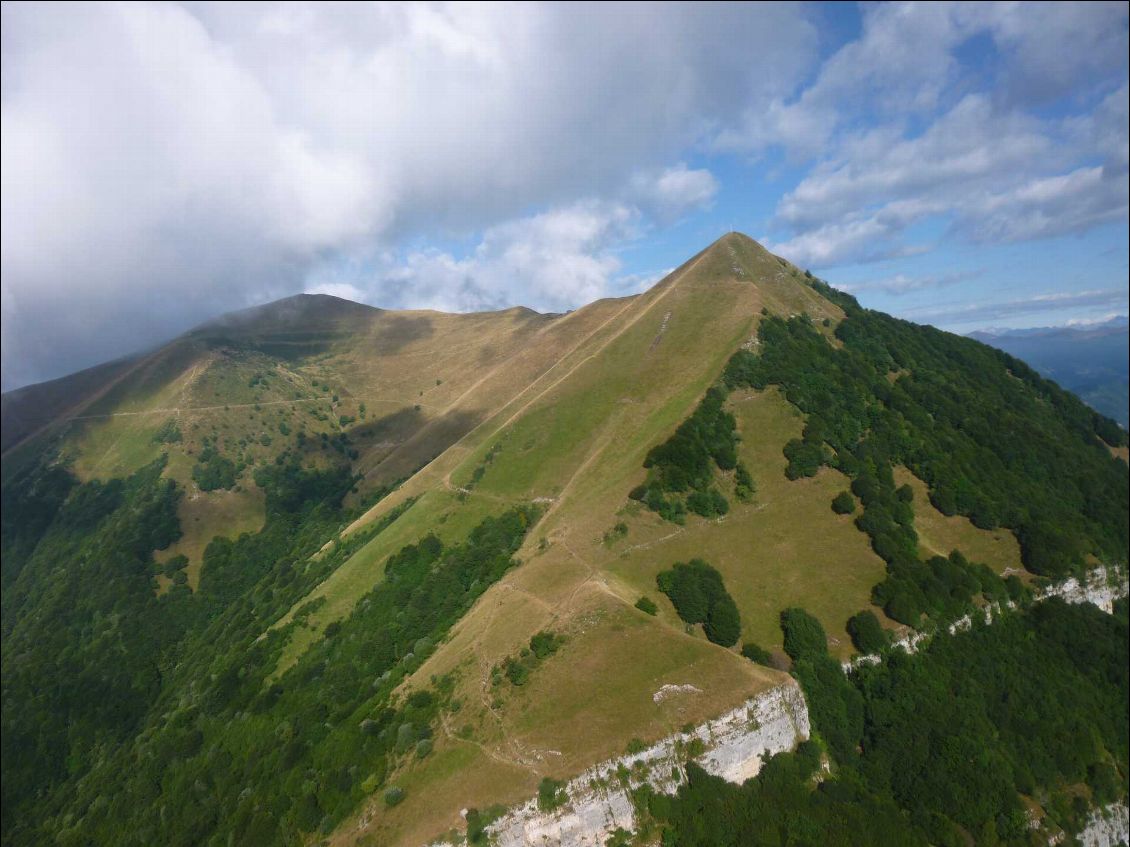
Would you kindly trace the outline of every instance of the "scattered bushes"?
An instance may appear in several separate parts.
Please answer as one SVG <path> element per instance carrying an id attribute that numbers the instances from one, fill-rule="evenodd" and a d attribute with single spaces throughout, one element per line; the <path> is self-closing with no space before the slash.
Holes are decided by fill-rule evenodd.
<path id="1" fill-rule="evenodd" d="M 565 642 L 565 638 L 555 633 L 548 631 L 541 631 L 531 637 L 529 644 L 531 653 L 539 660 L 543 660 L 555 653 Z"/>
<path id="2" fill-rule="evenodd" d="M 615 524 L 612 528 L 605 532 L 603 537 L 603 541 L 606 545 L 610 545 L 619 540 L 627 536 L 630 527 L 622 521 Z"/>
<path id="3" fill-rule="evenodd" d="M 527 683 L 531 673 L 545 660 L 557 652 L 566 641 L 564 636 L 548 631 L 540 631 L 530 638 L 528 647 L 522 649 L 517 657 L 511 656 L 503 662 L 502 673 L 511 684 L 520 687 Z M 499 679 L 496 668 L 495 678 Z"/>
<path id="4" fill-rule="evenodd" d="M 524 686 L 529 679 L 530 669 L 529 665 L 511 657 L 505 660 L 504 665 L 504 672 L 506 677 L 513 686 Z"/>
<path id="5" fill-rule="evenodd" d="M 400 725 L 397 731 L 395 748 L 398 753 L 402 753 L 406 752 L 416 744 L 418 737 L 415 728 L 412 723 L 407 722 Z"/>
<path id="6" fill-rule="evenodd" d="M 626 752 L 628 755 L 632 755 L 640 753 L 647 749 L 647 744 L 640 739 L 635 737 L 630 739 L 626 748 Z"/>
<path id="7" fill-rule="evenodd" d="M 467 810 L 466 819 L 467 825 L 466 838 L 468 845 L 484 845 L 489 843 L 487 828 L 493 821 L 498 819 L 505 811 L 505 806 L 493 806 L 483 810 L 472 808 Z"/>

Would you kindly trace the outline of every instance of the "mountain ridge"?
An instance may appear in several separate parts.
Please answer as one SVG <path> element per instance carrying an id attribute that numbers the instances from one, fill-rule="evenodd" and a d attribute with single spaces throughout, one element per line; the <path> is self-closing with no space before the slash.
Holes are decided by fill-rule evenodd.
<path id="1" fill-rule="evenodd" d="M 340 843 L 419 844 L 463 823 L 459 810 L 523 801 L 544 781 L 571 777 L 600 761 L 706 722 L 785 682 L 792 655 L 780 614 L 803 606 L 823 628 L 817 640 L 837 669 L 858 647 L 852 621 L 874 608 L 878 632 L 905 633 L 1039 579 L 1119 554 L 1122 464 L 1109 456 L 1119 431 L 1019 362 L 971 341 L 873 313 L 739 233 L 713 242 L 643 294 L 594 302 L 566 314 L 389 312 L 333 298 L 300 296 L 179 338 L 90 391 L 84 409 L 5 453 L 4 654 L 32 691 L 56 660 L 31 611 L 62 595 L 76 598 L 52 613 L 80 648 L 96 650 L 82 635 L 128 598 L 144 637 L 112 660 L 137 674 L 106 674 L 130 691 L 139 711 L 120 743 L 71 753 L 52 716 L 34 742 L 50 753 L 20 759 L 10 784 L 55 785 L 66 808 L 83 808 L 88 830 L 109 837 L 121 819 L 137 837 L 155 822 L 147 792 L 162 784 L 182 828 L 268 844 L 318 830 Z M 701 561 L 687 571 L 708 582 L 710 608 L 699 611 L 665 576 L 674 564 Z M 11 695 L 19 713 L 4 732 L 32 733 L 35 698 Z M 1013 453 L 1018 440 L 1058 474 L 1057 490 Z M 79 755 L 84 780 L 42 772 L 42 764 Z M 116 812 L 89 805 L 92 784 L 115 784 Z M 246 775 L 217 763 L 238 750 Z M 852 746 L 825 725 L 835 755 Z M 1034 538 L 1030 528 L 1051 523 L 1058 531 Z M 84 661 L 97 670 L 108 658 L 94 651 Z M 115 590 L 90 584 L 93 567 Z M 217 787 L 189 802 L 195 783 Z M 236 783 L 256 786 L 252 807 Z"/>

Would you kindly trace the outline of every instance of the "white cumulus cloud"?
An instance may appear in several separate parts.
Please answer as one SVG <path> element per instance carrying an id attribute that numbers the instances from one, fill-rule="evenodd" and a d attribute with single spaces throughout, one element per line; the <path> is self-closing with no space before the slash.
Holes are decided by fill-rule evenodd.
<path id="1" fill-rule="evenodd" d="M 352 258 L 401 251 L 425 235 L 437 242 L 503 237 L 490 228 L 593 198 L 637 207 L 662 223 L 708 203 L 716 187 L 709 172 L 680 165 L 686 152 L 749 102 L 770 100 L 791 89 L 809 70 L 818 46 L 817 31 L 802 7 L 605 4 L 260 4 L 94 3 L 71 6 L 3 4 L 3 386 L 60 373 L 151 344 L 221 311 L 301 290 Z M 603 253 L 575 259 L 560 280 L 529 283 L 537 291 L 594 293 L 611 260 Z M 517 246 L 487 265 L 522 263 Z M 456 288 L 436 301 L 479 301 Z M 466 276 L 454 270 L 446 277 L 463 286 Z"/>

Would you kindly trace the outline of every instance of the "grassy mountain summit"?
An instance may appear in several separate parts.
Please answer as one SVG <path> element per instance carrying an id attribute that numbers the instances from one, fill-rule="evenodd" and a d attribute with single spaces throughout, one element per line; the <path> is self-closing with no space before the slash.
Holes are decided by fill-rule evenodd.
<path id="1" fill-rule="evenodd" d="M 545 779 L 571 777 L 637 739 L 651 741 L 718 715 L 783 679 L 788 660 L 778 623 L 782 610 L 804 606 L 823 627 L 832 657 L 852 654 L 849 618 L 873 608 L 886 630 L 928 626 L 1038 578 L 1126 560 L 1128 524 L 1125 432 L 1017 361 L 975 342 L 873 313 L 735 232 L 712 244 L 641 296 L 595 302 L 562 316 L 519 309 L 473 315 L 384 311 L 325 296 L 292 298 L 208 323 L 152 353 L 4 396 L 4 843 L 150 843 L 159 831 L 179 843 L 298 843 L 317 832 L 338 842 L 419 843 L 463 824 L 459 810 L 526 800 Z M 759 644 L 769 666 L 742 657 L 741 643 Z"/>

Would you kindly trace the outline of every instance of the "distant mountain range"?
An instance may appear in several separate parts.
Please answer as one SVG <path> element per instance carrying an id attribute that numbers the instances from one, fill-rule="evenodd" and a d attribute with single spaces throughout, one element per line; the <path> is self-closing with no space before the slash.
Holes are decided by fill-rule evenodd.
<path id="1" fill-rule="evenodd" d="M 1126 316 L 1118 316 L 1102 323 L 1084 326 L 1046 327 L 1023 329 L 987 329 L 972 333 L 970 337 L 1000 349 L 1025 361 L 1042 374 L 1075 393 L 1096 410 L 1118 421 L 1124 428 L 1130 426 L 1130 322 Z"/>

